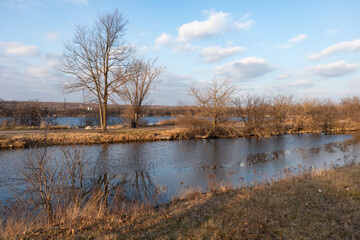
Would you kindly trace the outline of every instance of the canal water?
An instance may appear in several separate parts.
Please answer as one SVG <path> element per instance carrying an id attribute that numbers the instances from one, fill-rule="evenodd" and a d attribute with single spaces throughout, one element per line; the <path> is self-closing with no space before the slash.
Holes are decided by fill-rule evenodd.
<path id="1" fill-rule="evenodd" d="M 333 165 L 340 166 L 350 161 L 359 161 L 360 145 L 355 142 L 350 143 L 353 137 L 349 135 L 302 134 L 298 135 L 286 135 L 260 139 L 252 138 L 224 139 L 143 142 L 102 145 L 75 146 L 84 150 L 84 160 L 87 164 L 88 176 L 107 174 L 111 180 L 112 185 L 122 188 L 127 199 L 134 200 L 153 200 L 160 204 L 168 201 L 179 193 L 189 188 L 207 190 L 209 186 L 209 181 L 222 182 L 237 187 L 244 183 L 252 183 L 278 177 L 285 169 L 296 171 L 306 168 L 321 168 Z M 0 201 L 10 197 L 12 193 L 9 187 L 13 185 L 21 175 L 24 162 L 36 152 L 44 151 L 43 147 L 38 149 L 25 149 L 0 151 Z M 60 161 L 63 157 L 64 151 L 71 151 L 72 146 L 53 146 L 46 148 L 47 156 Z"/>

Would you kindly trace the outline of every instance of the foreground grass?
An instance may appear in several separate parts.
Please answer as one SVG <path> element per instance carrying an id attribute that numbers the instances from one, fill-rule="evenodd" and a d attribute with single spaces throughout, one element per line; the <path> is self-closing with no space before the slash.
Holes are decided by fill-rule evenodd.
<path id="1" fill-rule="evenodd" d="M 73 221 L 64 221 L 56 226 L 50 225 L 29 231 L 23 235 L 23 239 L 184 239 L 360 239 L 360 165 L 353 165 L 337 169 L 323 171 L 308 172 L 299 176 L 287 176 L 279 181 L 247 188 L 232 190 L 222 188 L 206 193 L 195 192 L 155 210 L 150 208 L 135 208 L 127 213 L 115 213 L 96 216 L 89 214 L 73 216 Z"/>

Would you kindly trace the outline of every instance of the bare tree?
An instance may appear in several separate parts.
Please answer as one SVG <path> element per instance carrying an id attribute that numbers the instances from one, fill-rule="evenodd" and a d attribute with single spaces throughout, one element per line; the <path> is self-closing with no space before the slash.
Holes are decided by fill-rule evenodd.
<path id="1" fill-rule="evenodd" d="M 153 88 L 154 84 L 159 83 L 158 77 L 163 71 L 165 67 L 155 67 L 157 59 L 152 60 L 143 58 L 134 58 L 128 69 L 128 73 L 126 76 L 126 83 L 120 87 L 116 93 L 122 100 L 126 104 L 130 105 L 133 114 L 132 125 L 134 127 L 138 126 L 139 115 L 142 109 L 145 104 L 149 104 L 149 100 L 150 92 Z"/>
<path id="2" fill-rule="evenodd" d="M 65 51 L 63 55 L 63 62 L 60 68 L 61 71 L 74 77 L 74 81 L 63 87 L 66 92 L 82 91 L 85 88 L 95 99 L 99 105 L 99 111 L 101 127 L 103 132 L 107 132 L 107 105 L 114 92 L 124 83 L 125 78 L 127 61 L 132 52 L 132 48 L 124 44 L 123 38 L 127 21 L 123 19 L 123 15 L 116 10 L 114 12 L 98 16 L 93 27 L 89 28 L 81 26 L 77 28 L 73 41 L 65 44 Z"/>
<path id="3" fill-rule="evenodd" d="M 211 119 L 212 123 L 212 128 L 210 129 L 205 137 L 209 137 L 214 130 L 218 127 L 220 119 L 225 115 L 233 94 L 235 90 L 234 86 L 230 85 L 227 79 L 220 79 L 214 78 L 211 82 L 210 86 L 206 88 L 198 89 L 194 87 L 191 87 L 190 90 L 191 95 L 195 97 L 198 106 L 202 109 L 204 116 Z"/>

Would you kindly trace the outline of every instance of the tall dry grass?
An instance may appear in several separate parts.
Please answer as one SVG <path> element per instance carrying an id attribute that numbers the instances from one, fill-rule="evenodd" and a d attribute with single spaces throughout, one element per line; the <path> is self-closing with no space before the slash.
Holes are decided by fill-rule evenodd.
<path id="1" fill-rule="evenodd" d="M 210 239 L 214 238 L 227 239 L 356 239 L 360 236 L 359 220 L 360 206 L 360 165 L 350 165 L 340 168 L 335 167 L 321 170 L 303 169 L 302 173 L 298 174 L 296 169 L 284 169 L 274 178 L 254 184 L 245 184 L 241 189 L 235 189 L 226 182 L 220 182 L 213 177 L 209 177 L 209 192 L 203 192 L 198 189 L 184 188 L 181 195 L 168 204 L 154 208 L 138 203 L 119 208 L 104 208 L 99 205 L 99 198 L 94 197 L 83 205 L 70 206 L 62 211 L 54 223 L 24 221 L 20 219 L 11 222 L 8 228 L 1 229 L 1 237 L 17 239 L 21 238 L 38 239 L 134 239 L 164 239 L 173 238 Z"/>

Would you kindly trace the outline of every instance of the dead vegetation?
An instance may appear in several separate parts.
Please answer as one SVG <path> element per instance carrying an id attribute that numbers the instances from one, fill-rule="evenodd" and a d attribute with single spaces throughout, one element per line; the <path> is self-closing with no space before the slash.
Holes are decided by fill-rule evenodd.
<path id="1" fill-rule="evenodd" d="M 148 127 L 136 129 L 129 128 L 123 129 L 109 129 L 107 134 L 100 133 L 96 130 L 82 131 L 72 131 L 68 130 L 62 131 L 48 131 L 46 144 L 49 146 L 58 145 L 88 144 L 97 144 L 120 143 L 132 142 L 153 141 L 170 140 L 189 139 L 184 137 L 183 130 L 180 128 L 175 128 L 172 126 L 168 127 Z M 40 130 L 38 133 L 16 134 L 18 133 L 0 135 L 0 149 L 28 148 L 29 147 L 39 147 L 44 146 L 44 133 Z"/>
<path id="2" fill-rule="evenodd" d="M 342 239 L 358 239 L 360 235 L 360 165 L 350 165 L 343 168 L 312 171 L 308 170 L 299 175 L 293 175 L 287 169 L 280 180 L 262 184 L 258 184 L 237 189 L 233 189 L 227 185 L 217 183 L 215 179 L 210 179 L 209 184 L 213 185 L 209 192 L 203 193 L 199 190 L 185 191 L 186 195 L 158 208 L 154 208 L 140 204 L 134 204 L 121 211 L 100 211 L 98 201 L 89 201 L 81 206 L 70 206 L 62 213 L 60 218 L 52 223 L 46 223 L 35 218 L 31 221 L 21 218 L 14 218 L 1 229 L 1 237 L 11 239 L 82 239 L 215 239 Z"/>
<path id="3" fill-rule="evenodd" d="M 214 138 L 260 137 L 269 137 L 274 135 L 308 133 L 346 133 L 358 131 L 360 127 L 358 120 L 360 109 L 360 101 L 358 97 L 344 98 L 338 104 L 328 99 L 323 100 L 315 99 L 304 99 L 296 100 L 292 97 L 279 95 L 272 96 L 246 95 L 242 97 L 230 100 L 231 87 L 227 87 L 225 82 L 217 82 L 212 88 L 199 90 L 194 88 L 194 93 L 199 96 L 198 107 L 182 106 L 181 117 L 162 121 L 153 126 L 142 127 L 138 130 L 129 130 L 125 120 L 122 130 L 118 130 L 119 126 L 110 127 L 109 132 L 105 134 L 90 132 L 66 130 L 57 132 L 49 135 L 49 145 L 84 144 L 118 143 L 142 141 L 171 140 Z M 10 135 L 5 134 L 0 139 L 0 149 L 22 148 L 42 145 L 42 134 L 30 134 L 24 135 L 20 134 Z M 67 126 L 58 126 L 46 121 L 41 121 L 39 126 L 16 126 L 9 120 L 3 120 L 0 129 L 6 130 L 15 129 L 25 130 L 30 129 L 63 129 Z M 213 98 L 206 98 L 206 90 L 217 94 L 212 94 Z M 159 130 L 159 126 L 168 128 L 165 130 Z M 147 125 L 138 121 L 139 125 Z M 221 90 L 224 86 L 226 91 Z"/>

